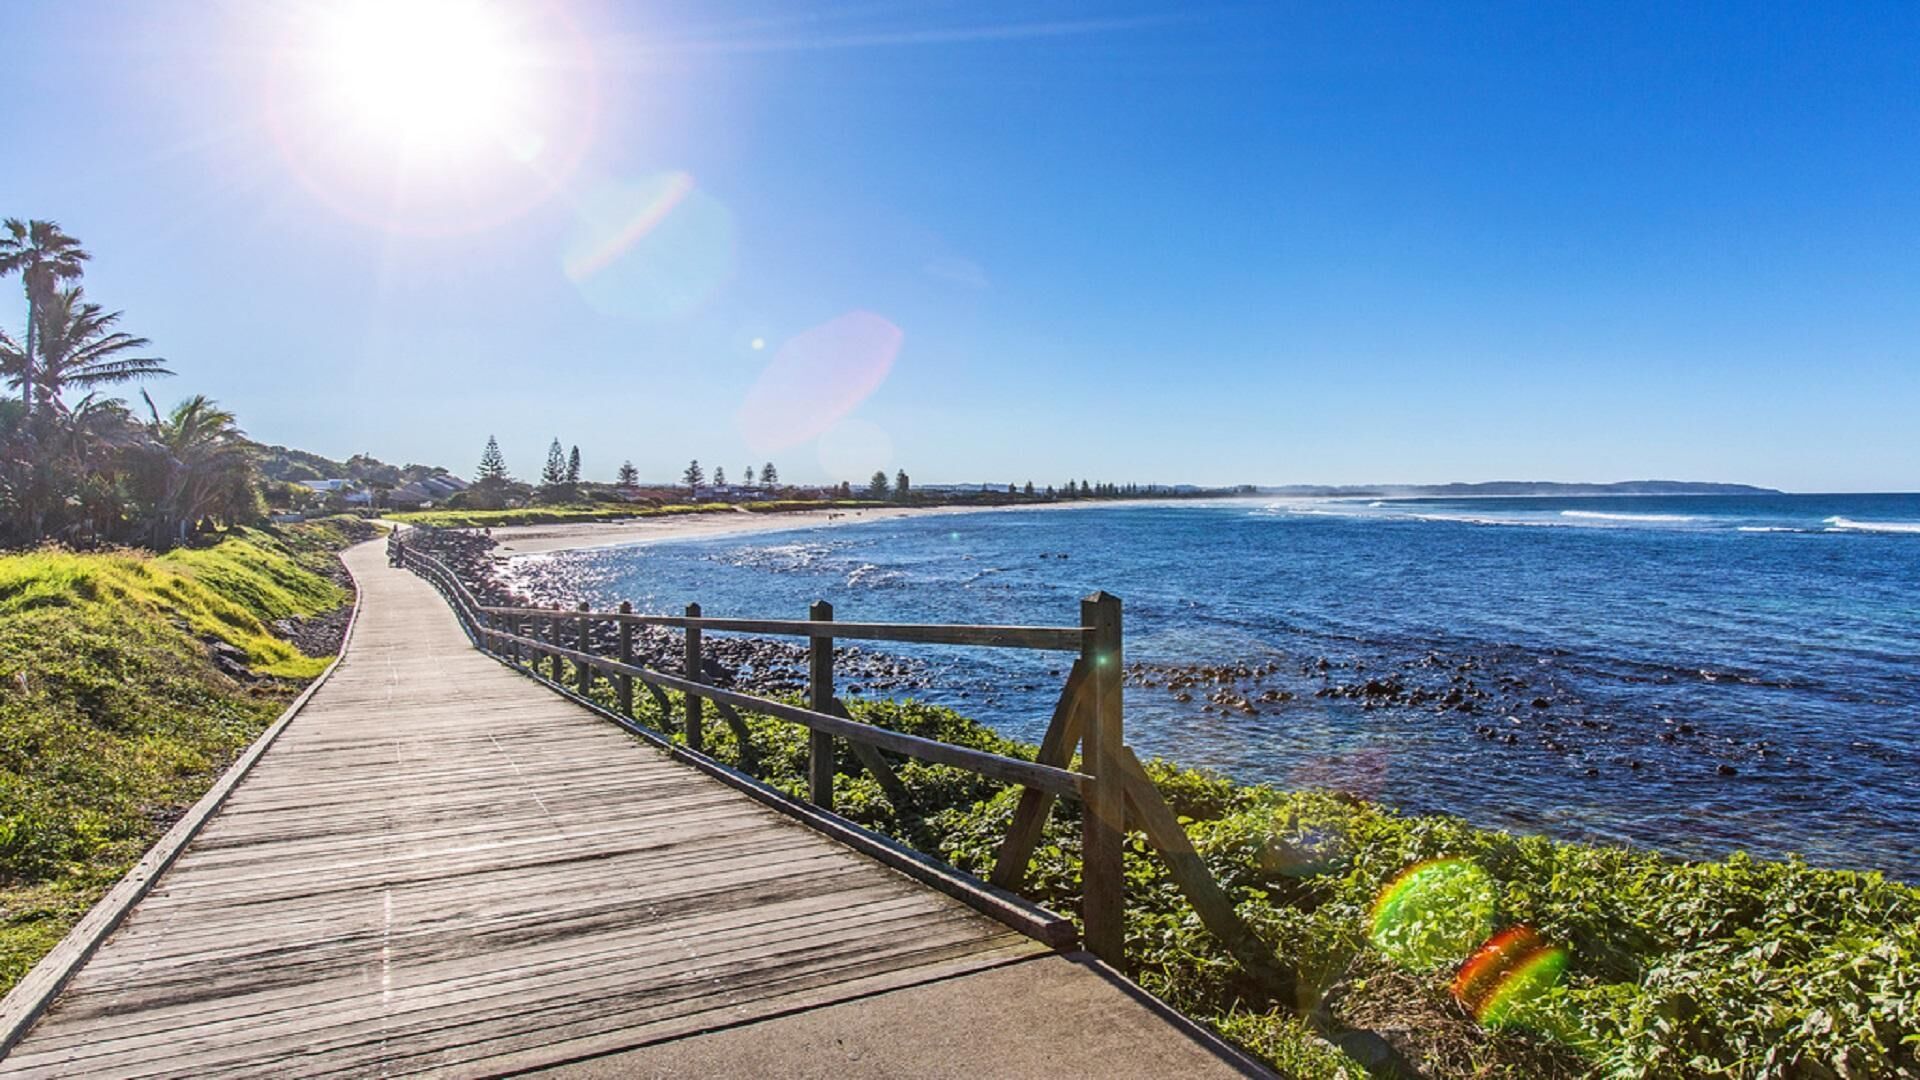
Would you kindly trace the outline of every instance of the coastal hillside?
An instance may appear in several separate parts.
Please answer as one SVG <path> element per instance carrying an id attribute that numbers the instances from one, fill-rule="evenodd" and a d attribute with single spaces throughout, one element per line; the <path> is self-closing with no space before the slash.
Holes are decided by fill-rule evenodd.
<path id="1" fill-rule="evenodd" d="M 352 591 L 334 553 L 376 530 L 358 519 L 329 518 L 273 530 L 237 529 L 209 543 L 157 555 L 129 549 L 82 553 L 51 547 L 0 556 L 0 990 L 11 987 L 211 784 L 237 755 L 332 658 L 350 615 Z"/>

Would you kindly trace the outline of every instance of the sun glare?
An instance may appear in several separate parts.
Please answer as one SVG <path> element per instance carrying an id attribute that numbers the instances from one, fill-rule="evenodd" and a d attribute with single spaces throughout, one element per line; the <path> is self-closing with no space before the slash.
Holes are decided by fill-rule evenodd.
<path id="1" fill-rule="evenodd" d="M 323 92 L 347 122 L 414 155 L 438 157 L 498 144 L 525 158 L 538 138 L 526 128 L 528 58 L 517 50 L 508 22 L 498 9 L 476 0 L 383 0 L 347 4 L 327 11 L 314 48 Z"/>
<path id="2" fill-rule="evenodd" d="M 584 36 L 560 4 L 490 0 L 313 0 L 293 9 L 267 78 L 269 123 L 282 152 L 308 189 L 345 214 L 401 231 L 432 233 L 464 232 L 505 221 L 549 197 L 567 181 L 591 140 L 597 114 L 595 66 Z"/>

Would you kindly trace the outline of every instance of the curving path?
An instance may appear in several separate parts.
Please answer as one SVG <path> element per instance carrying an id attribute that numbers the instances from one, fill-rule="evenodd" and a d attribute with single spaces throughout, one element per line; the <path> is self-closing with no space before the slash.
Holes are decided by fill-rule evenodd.
<path id="1" fill-rule="evenodd" d="M 387 567 L 379 543 L 355 547 L 344 558 L 362 588 L 362 608 L 345 658 L 163 876 L 4 1061 L 0 1076 L 471 1075 L 554 1068 L 576 1076 L 919 1076 L 1232 1075 L 1246 1068 L 1080 957 L 1061 956 L 664 755 L 470 648 L 440 597 L 414 576 Z"/>

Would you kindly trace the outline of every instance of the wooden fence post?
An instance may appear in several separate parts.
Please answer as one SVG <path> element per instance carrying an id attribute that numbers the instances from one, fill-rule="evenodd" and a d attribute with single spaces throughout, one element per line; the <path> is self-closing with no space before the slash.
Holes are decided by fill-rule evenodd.
<path id="1" fill-rule="evenodd" d="M 586 654 L 591 652 L 590 632 L 592 621 L 589 616 L 590 606 L 587 602 L 583 601 L 578 604 L 579 618 L 577 649 L 580 653 Z M 590 664 L 582 662 L 576 662 L 576 669 L 578 693 L 583 697 L 589 697 L 592 686 L 594 669 Z"/>
<path id="2" fill-rule="evenodd" d="M 1099 591 L 1082 601 L 1081 622 L 1087 629 L 1082 659 L 1088 670 L 1091 701 L 1083 731 L 1083 770 L 1094 778 L 1087 786 L 1083 817 L 1082 915 L 1086 947 L 1097 957 L 1118 967 L 1123 959 L 1125 785 L 1119 762 L 1123 741 L 1122 673 L 1124 668 L 1120 599 Z"/>
<path id="3" fill-rule="evenodd" d="M 617 697 L 619 713 L 630 718 L 634 715 L 632 675 L 621 673 L 616 680 Z M 633 663 L 633 648 L 634 628 L 632 623 L 623 620 L 618 623 L 618 661 L 625 666 Z M 618 610 L 623 615 L 632 613 L 631 601 L 622 601 Z"/>
<path id="4" fill-rule="evenodd" d="M 696 750 L 703 750 L 703 699 L 688 692 L 685 696 L 685 716 L 684 723 L 687 745 Z M 692 682 L 699 682 L 702 664 L 701 655 L 701 629 L 696 626 L 688 626 L 685 630 L 685 677 Z M 689 603 L 684 610 L 687 618 L 697 618 L 702 614 L 699 603 Z"/>
<path id="5" fill-rule="evenodd" d="M 814 636 L 809 641 L 808 707 L 813 711 L 831 714 L 835 702 L 833 663 L 833 638 Z M 808 771 L 810 800 L 816 805 L 829 809 L 833 807 L 834 763 L 835 748 L 832 734 L 810 729 Z M 833 609 L 829 602 L 820 600 L 810 605 L 809 618 L 814 621 L 832 621 Z"/>
<path id="6" fill-rule="evenodd" d="M 557 647 L 562 645 L 561 621 L 557 614 L 546 617 L 546 640 L 551 645 Z M 550 678 L 554 683 L 564 685 L 563 659 L 558 652 L 550 652 Z M 561 605 L 555 603 L 552 610 L 557 613 L 562 610 Z"/>

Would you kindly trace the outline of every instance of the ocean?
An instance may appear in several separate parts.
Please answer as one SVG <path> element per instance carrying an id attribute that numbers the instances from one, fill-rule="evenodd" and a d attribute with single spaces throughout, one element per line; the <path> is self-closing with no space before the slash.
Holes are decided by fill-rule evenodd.
<path id="1" fill-rule="evenodd" d="M 538 594 L 673 614 L 695 599 L 707 614 L 803 618 L 810 600 L 831 600 L 840 619 L 1074 625 L 1080 597 L 1100 588 L 1123 598 L 1128 665 L 1126 735 L 1137 750 L 1251 781 L 1339 789 L 1415 812 L 1452 812 L 1478 824 L 1574 839 L 1650 846 L 1684 857 L 1719 857 L 1737 849 L 1920 880 L 1920 494 L 1440 499 L 1266 499 L 1087 506 L 947 515 L 522 557 L 512 572 Z M 1060 655 L 889 646 L 916 673 L 914 696 L 951 705 L 1016 737 L 1038 741 L 1062 681 Z"/>

